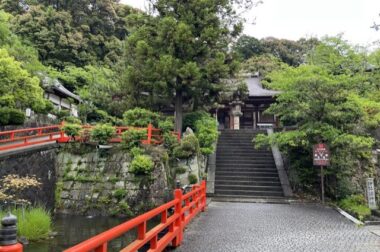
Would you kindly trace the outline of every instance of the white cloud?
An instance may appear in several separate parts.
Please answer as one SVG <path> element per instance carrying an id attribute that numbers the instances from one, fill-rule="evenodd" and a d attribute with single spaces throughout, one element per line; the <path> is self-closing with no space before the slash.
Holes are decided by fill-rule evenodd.
<path id="1" fill-rule="evenodd" d="M 245 25 L 244 33 L 259 38 L 271 36 L 279 38 L 296 39 L 307 36 L 313 36 L 322 37 L 326 35 L 333 36 L 339 33 L 344 33 L 346 39 L 355 44 L 367 44 L 380 39 L 380 31 L 376 31 L 369 27 L 375 22 L 380 23 L 380 0 L 263 0 L 264 3 L 253 9 L 246 14 L 247 19 L 251 21 L 256 17 L 256 24 L 252 25 L 249 21 Z M 122 2 L 144 10 L 146 6 L 146 0 L 122 0 Z"/>

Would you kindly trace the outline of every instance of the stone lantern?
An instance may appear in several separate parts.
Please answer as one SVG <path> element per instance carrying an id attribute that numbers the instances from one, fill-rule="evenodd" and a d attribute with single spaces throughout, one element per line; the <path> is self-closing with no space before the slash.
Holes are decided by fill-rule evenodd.
<path id="1" fill-rule="evenodd" d="M 231 129 L 238 130 L 240 129 L 240 118 L 243 114 L 241 108 L 242 110 L 242 105 L 244 105 L 244 101 L 243 103 L 238 97 L 234 99 L 230 104 L 231 110 L 230 108 L 230 113 L 229 113 L 231 118 L 230 123 L 231 121 L 231 126 L 230 124 Z"/>

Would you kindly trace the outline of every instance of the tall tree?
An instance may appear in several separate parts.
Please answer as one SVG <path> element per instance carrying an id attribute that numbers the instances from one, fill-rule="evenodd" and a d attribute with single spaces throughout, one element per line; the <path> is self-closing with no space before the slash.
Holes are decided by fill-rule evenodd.
<path id="1" fill-rule="evenodd" d="M 142 59 L 147 59 L 145 64 L 141 65 L 145 61 L 130 62 L 129 67 L 131 73 L 135 76 L 133 85 L 139 85 L 146 88 L 151 94 L 153 90 L 151 86 L 164 85 L 165 89 L 159 95 L 166 95 L 175 105 L 175 121 L 177 130 L 182 130 L 183 107 L 185 103 L 195 106 L 206 105 L 214 102 L 222 88 L 222 79 L 227 77 L 236 70 L 236 65 L 230 54 L 229 47 L 232 41 L 242 31 L 242 25 L 234 10 L 234 1 L 220 1 L 208 0 L 202 1 L 194 0 L 184 1 L 162 0 L 151 0 L 155 16 L 150 18 L 150 23 L 142 25 L 128 40 L 127 51 L 141 55 Z M 150 70 L 154 72 L 148 78 L 140 71 L 153 62 L 158 63 Z M 154 75 L 154 80 L 150 79 Z"/>

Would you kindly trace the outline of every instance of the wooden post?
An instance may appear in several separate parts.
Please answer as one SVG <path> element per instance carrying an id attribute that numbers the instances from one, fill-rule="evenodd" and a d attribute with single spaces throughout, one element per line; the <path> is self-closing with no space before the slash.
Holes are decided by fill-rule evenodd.
<path id="1" fill-rule="evenodd" d="M 322 204 L 326 203 L 325 202 L 324 191 L 324 177 L 323 166 L 320 166 L 320 171 L 321 175 L 320 173 L 321 179 L 321 194 Z"/>
<path id="2" fill-rule="evenodd" d="M 174 192 L 174 198 L 178 200 L 177 204 L 175 206 L 175 214 L 179 215 L 178 216 L 175 222 L 175 229 L 179 229 L 178 234 L 173 241 L 173 246 L 176 247 L 180 246 L 181 242 L 183 238 L 182 216 L 182 190 L 180 189 L 176 189 Z"/>
<path id="3" fill-rule="evenodd" d="M 103 244 L 97 248 L 96 247 L 95 252 L 107 252 L 107 243 L 105 243 Z"/>
<path id="4" fill-rule="evenodd" d="M 206 182 L 204 179 L 201 183 L 202 191 L 202 211 L 203 213 L 206 209 L 206 202 L 207 204 L 206 195 Z"/>
<path id="5" fill-rule="evenodd" d="M 152 134 L 152 129 L 153 127 L 151 123 L 148 125 L 147 132 L 147 144 L 149 145 L 151 144 Z"/>

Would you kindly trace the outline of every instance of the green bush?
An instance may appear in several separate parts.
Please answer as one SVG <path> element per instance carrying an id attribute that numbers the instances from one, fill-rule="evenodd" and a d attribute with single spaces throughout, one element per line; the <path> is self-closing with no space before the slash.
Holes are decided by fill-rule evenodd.
<path id="1" fill-rule="evenodd" d="M 175 147 L 173 151 L 176 158 L 188 158 L 195 155 L 199 152 L 199 143 L 197 138 L 195 135 L 191 134 L 192 135 L 187 135 L 181 140 L 181 144 L 179 146 Z"/>
<path id="2" fill-rule="evenodd" d="M 130 110 L 129 110 L 124 113 L 123 118 L 124 123 L 128 126 L 143 127 L 147 127 L 149 123 L 153 124 L 156 127 L 158 127 L 158 122 L 160 118 L 159 114 L 146 109 L 140 108 L 135 108 Z"/>
<path id="3" fill-rule="evenodd" d="M 176 136 L 171 133 L 164 133 L 164 145 L 169 151 L 171 154 L 173 151 L 173 149 L 179 145 L 179 140 L 178 142 L 177 136 Z"/>
<path id="4" fill-rule="evenodd" d="M 353 195 L 349 197 L 344 199 L 339 202 L 339 206 L 343 209 L 349 212 L 354 215 L 361 220 L 362 220 L 366 219 L 371 216 L 371 212 L 370 208 L 366 205 L 366 203 L 365 199 L 363 195 Z"/>
<path id="5" fill-rule="evenodd" d="M 188 178 L 189 184 L 196 184 L 198 182 L 198 178 L 194 173 L 193 175 L 192 173 L 188 175 Z"/>
<path id="6" fill-rule="evenodd" d="M 56 115 L 58 120 L 63 120 L 65 118 L 70 116 L 70 111 L 61 109 L 62 110 L 54 109 L 52 112 L 52 114 Z"/>
<path id="7" fill-rule="evenodd" d="M 145 154 L 144 153 L 144 150 L 138 147 L 132 147 L 134 148 L 130 149 L 130 153 L 131 157 L 135 157 L 141 155 Z"/>
<path id="8" fill-rule="evenodd" d="M 174 131 L 174 121 L 173 117 L 166 117 L 165 119 L 158 122 L 158 128 L 161 129 L 164 134 L 167 133 L 171 132 L 169 131 Z"/>
<path id="9" fill-rule="evenodd" d="M 109 115 L 106 111 L 98 109 L 92 109 L 91 111 L 87 113 L 87 122 L 91 123 L 95 122 L 100 123 L 98 122 L 105 123 L 114 124 L 115 120 L 115 118 Z"/>
<path id="10" fill-rule="evenodd" d="M 24 122 L 26 118 L 25 113 L 22 111 L 18 109 L 11 108 L 10 110 L 9 108 L 9 124 L 12 125 L 22 125 Z"/>
<path id="11" fill-rule="evenodd" d="M 127 195 L 127 191 L 123 189 L 118 189 L 113 192 L 113 197 L 115 198 L 119 201 L 120 201 L 126 197 Z"/>
<path id="12" fill-rule="evenodd" d="M 210 117 L 210 115 L 206 112 L 204 111 L 197 111 L 189 113 L 184 116 L 183 125 L 183 130 L 186 130 L 187 126 L 188 127 L 192 129 L 195 130 L 196 124 L 197 121 L 203 119 L 201 118 Z"/>
<path id="13" fill-rule="evenodd" d="M 1 107 L 0 110 L 0 125 L 8 125 L 9 123 L 10 116 L 9 109 L 8 107 Z"/>
<path id="14" fill-rule="evenodd" d="M 122 133 L 122 142 L 123 146 L 127 149 L 131 149 L 134 147 L 139 147 L 141 143 L 141 140 L 147 139 L 147 130 L 143 129 L 130 129 Z"/>
<path id="15" fill-rule="evenodd" d="M 18 236 L 22 236 L 26 238 L 30 241 L 35 241 L 48 238 L 51 230 L 52 224 L 52 220 L 49 212 L 43 208 L 38 207 L 36 208 L 26 208 L 23 215 L 23 210 L 19 208 L 17 209 L 11 209 L 11 213 L 17 216 L 18 222 Z M 7 212 L 0 211 L 0 219 L 5 216 Z"/>
<path id="16" fill-rule="evenodd" d="M 136 156 L 132 161 L 130 167 L 130 172 L 136 175 L 146 175 L 150 174 L 153 170 L 154 166 L 154 164 L 152 160 L 151 157 L 150 157 L 146 155 L 138 155 L 140 156 Z"/>
<path id="17" fill-rule="evenodd" d="M 68 116 L 62 119 L 67 123 L 72 124 L 77 124 L 81 125 L 82 123 L 82 122 L 79 118 L 72 116 Z"/>
<path id="18" fill-rule="evenodd" d="M 99 124 L 101 125 L 96 125 L 91 131 L 91 138 L 92 140 L 97 142 L 100 144 L 107 144 L 110 139 L 112 138 L 115 133 L 115 128 L 109 124 Z"/>
<path id="19" fill-rule="evenodd" d="M 194 130 L 194 132 L 199 141 L 200 151 L 202 154 L 206 155 L 210 154 L 214 152 L 214 144 L 218 137 L 218 133 L 217 124 L 215 120 L 211 115 L 206 112 L 202 111 L 198 111 L 187 114 L 184 119 L 183 128 L 185 129 L 189 127 Z"/>
<path id="20" fill-rule="evenodd" d="M 185 174 L 187 172 L 187 168 L 183 167 L 177 167 L 175 171 L 177 175 L 178 174 Z"/>
<path id="21" fill-rule="evenodd" d="M 80 132 L 81 128 L 82 129 L 81 125 L 75 124 L 71 124 L 72 123 L 68 124 L 64 124 L 64 127 L 63 125 L 62 129 L 67 135 L 71 137 L 78 136 Z"/>
<path id="22" fill-rule="evenodd" d="M 200 151 L 203 155 L 207 155 L 212 153 L 215 151 L 214 144 L 216 141 L 218 137 L 217 123 L 216 123 L 215 119 L 210 116 L 208 116 L 196 121 L 195 130 L 195 134 L 197 137 L 199 141 Z"/>

